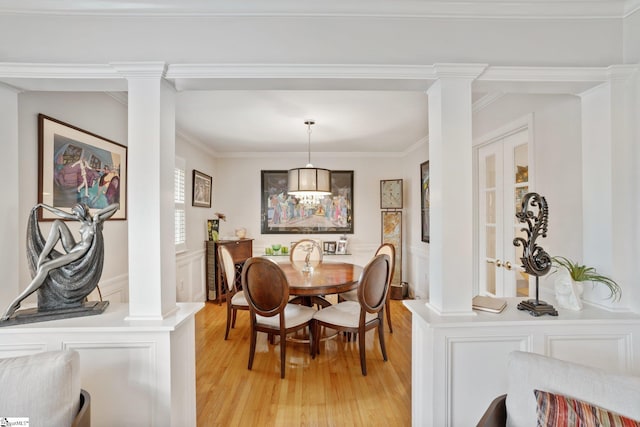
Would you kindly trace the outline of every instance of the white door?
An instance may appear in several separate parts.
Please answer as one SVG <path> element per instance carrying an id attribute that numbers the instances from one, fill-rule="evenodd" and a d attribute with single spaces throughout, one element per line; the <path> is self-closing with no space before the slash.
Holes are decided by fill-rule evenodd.
<path id="1" fill-rule="evenodd" d="M 530 287 L 528 275 L 522 270 L 520 258 L 523 249 L 513 246 L 513 238 L 524 234 L 519 230 L 524 226 L 517 221 L 515 216 L 524 195 L 530 191 L 529 131 L 525 129 L 485 145 L 478 150 L 478 163 L 479 247 L 479 293 L 503 297 L 528 296 Z"/>

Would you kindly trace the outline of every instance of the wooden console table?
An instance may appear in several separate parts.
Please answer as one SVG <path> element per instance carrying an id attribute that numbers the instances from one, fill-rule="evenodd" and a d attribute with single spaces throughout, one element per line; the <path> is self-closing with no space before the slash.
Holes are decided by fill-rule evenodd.
<path id="1" fill-rule="evenodd" d="M 253 256 L 252 243 L 254 239 L 241 239 L 237 240 L 206 241 L 206 270 L 207 286 L 208 290 L 207 294 L 209 300 L 214 300 L 220 304 L 224 299 L 226 291 L 223 286 L 223 280 L 218 257 L 218 246 L 225 246 L 229 251 L 236 267 L 236 281 L 240 282 L 240 274 L 244 261 Z M 212 298 L 211 291 L 215 292 Z"/>

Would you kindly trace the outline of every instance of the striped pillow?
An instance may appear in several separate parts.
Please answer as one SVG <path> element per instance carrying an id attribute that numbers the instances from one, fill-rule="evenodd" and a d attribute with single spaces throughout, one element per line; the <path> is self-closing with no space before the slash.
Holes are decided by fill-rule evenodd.
<path id="1" fill-rule="evenodd" d="M 640 427 L 640 422 L 628 418 L 582 401 L 561 395 L 538 390 L 534 390 L 537 403 L 537 427 Z"/>

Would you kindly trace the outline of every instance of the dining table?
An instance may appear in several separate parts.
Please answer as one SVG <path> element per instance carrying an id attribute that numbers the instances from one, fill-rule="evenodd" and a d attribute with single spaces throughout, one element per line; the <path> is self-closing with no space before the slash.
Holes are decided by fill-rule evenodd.
<path id="1" fill-rule="evenodd" d="M 290 294 L 305 301 L 308 305 L 319 304 L 325 307 L 331 304 L 322 296 L 333 294 L 337 294 L 349 291 L 357 288 L 360 275 L 363 269 L 361 266 L 344 262 L 323 262 L 313 266 L 312 271 L 306 271 L 304 263 L 283 263 L 279 264 L 288 280 Z"/>

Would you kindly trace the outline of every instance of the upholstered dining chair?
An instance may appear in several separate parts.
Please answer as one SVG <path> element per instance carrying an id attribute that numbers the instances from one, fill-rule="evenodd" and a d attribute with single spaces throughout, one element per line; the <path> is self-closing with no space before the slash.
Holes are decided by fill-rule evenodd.
<path id="1" fill-rule="evenodd" d="M 257 332 L 263 332 L 272 336 L 279 335 L 280 341 L 281 379 L 285 377 L 286 346 L 286 336 L 290 333 L 309 327 L 309 352 L 315 358 L 313 334 L 311 323 L 316 309 L 302 305 L 289 303 L 289 285 L 285 274 L 276 262 L 267 258 L 259 257 L 251 257 L 245 263 L 242 272 L 242 286 L 249 304 L 251 331 L 251 337 L 248 369 L 251 371 L 255 354 L 257 337 Z"/>
<path id="2" fill-rule="evenodd" d="M 225 283 L 227 292 L 226 296 L 227 316 L 225 336 L 226 341 L 228 338 L 230 328 L 235 328 L 237 310 L 249 310 L 249 305 L 247 301 L 243 290 L 238 290 L 236 286 L 236 270 L 232 255 L 225 246 L 218 246 L 218 253 L 221 262 L 220 266 L 224 283 Z"/>
<path id="3" fill-rule="evenodd" d="M 391 286 L 394 274 L 395 264 L 395 247 L 390 243 L 383 243 L 378 248 L 374 256 L 381 254 L 387 254 L 390 259 L 389 282 L 389 286 Z M 385 306 L 385 310 L 390 334 L 393 333 L 390 310 L 390 293 L 388 291 Z M 357 289 L 339 295 L 339 299 L 341 300 L 358 301 L 357 293 Z"/>
<path id="4" fill-rule="evenodd" d="M 317 311 L 314 316 L 314 347 L 318 354 L 320 349 L 318 332 L 322 326 L 341 332 L 357 333 L 359 345 L 360 359 L 362 375 L 367 375 L 365 354 L 366 350 L 365 343 L 366 331 L 377 328 L 380 345 L 384 361 L 388 360 L 385 346 L 383 329 L 384 321 L 382 312 L 385 304 L 389 287 L 388 275 L 391 263 L 388 255 L 381 254 L 374 257 L 364 268 L 359 279 L 359 285 L 357 291 L 358 301 L 344 301 Z"/>

